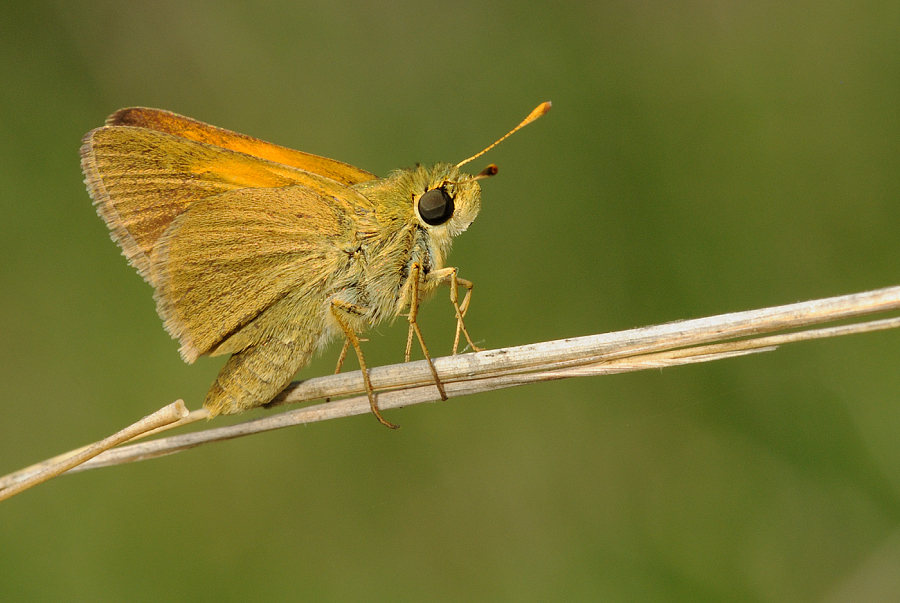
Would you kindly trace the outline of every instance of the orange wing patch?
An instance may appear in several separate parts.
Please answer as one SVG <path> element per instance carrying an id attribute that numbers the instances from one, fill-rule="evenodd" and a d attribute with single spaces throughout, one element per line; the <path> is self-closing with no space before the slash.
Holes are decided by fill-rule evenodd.
<path id="1" fill-rule="evenodd" d="M 107 119 L 108 126 L 133 126 L 163 132 L 191 140 L 202 142 L 297 168 L 323 176 L 348 186 L 378 178 L 373 174 L 342 162 L 276 145 L 259 139 L 220 128 L 164 110 L 137 107 L 121 109 Z"/>

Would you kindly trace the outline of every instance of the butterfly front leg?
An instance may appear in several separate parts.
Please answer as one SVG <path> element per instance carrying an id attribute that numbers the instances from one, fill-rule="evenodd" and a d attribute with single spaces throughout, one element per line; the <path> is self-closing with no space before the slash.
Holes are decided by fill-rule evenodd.
<path id="1" fill-rule="evenodd" d="M 447 283 L 450 289 L 450 300 L 454 307 L 457 319 L 457 324 L 453 347 L 453 355 L 457 354 L 461 332 L 463 334 L 470 348 L 477 352 L 484 350 L 474 344 L 465 326 L 464 319 L 469 306 L 474 285 L 471 281 L 458 278 L 458 270 L 455 266 L 434 271 L 426 275 L 425 282 L 438 284 Z M 462 304 L 458 304 L 458 289 L 461 285 L 466 291 Z"/>

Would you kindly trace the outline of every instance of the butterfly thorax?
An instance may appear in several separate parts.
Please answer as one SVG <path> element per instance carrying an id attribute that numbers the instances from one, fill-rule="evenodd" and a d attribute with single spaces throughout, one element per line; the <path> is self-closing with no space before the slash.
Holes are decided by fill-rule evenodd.
<path id="1" fill-rule="evenodd" d="M 368 264 L 365 277 L 359 284 L 372 310 L 370 319 L 373 323 L 398 314 L 409 304 L 410 275 L 413 264 L 420 264 L 423 274 L 443 268 L 452 243 L 452 238 L 466 230 L 476 216 L 480 207 L 480 186 L 470 175 L 460 173 L 456 165 L 438 164 L 430 168 L 419 166 L 411 169 L 395 171 L 386 178 L 359 184 L 355 188 L 372 203 L 374 210 L 361 215 L 356 232 Z M 434 223 L 447 216 L 422 215 L 420 201 L 425 193 L 442 189 L 441 200 L 449 200 L 448 217 L 442 223 Z"/>

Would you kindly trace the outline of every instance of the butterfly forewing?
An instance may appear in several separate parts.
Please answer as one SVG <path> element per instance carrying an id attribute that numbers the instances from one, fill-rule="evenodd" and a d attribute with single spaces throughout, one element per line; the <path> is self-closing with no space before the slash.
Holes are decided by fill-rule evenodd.
<path id="1" fill-rule="evenodd" d="M 351 185 L 376 179 L 376 175 L 342 162 L 276 145 L 259 139 L 220 128 L 170 112 L 156 109 L 138 107 L 134 108 L 121 109 L 108 118 L 107 125 L 114 126 L 134 126 L 163 132 L 192 140 L 206 143 L 297 168 L 323 176 L 346 185 Z"/>
<path id="2" fill-rule="evenodd" d="M 343 199 L 348 206 L 369 207 L 369 202 L 357 192 L 340 183 L 320 175 L 232 150 L 145 128 L 118 126 L 107 126 L 87 133 L 82 148 L 82 164 L 89 190 L 100 213 L 128 259 L 151 284 L 149 256 L 157 242 L 175 218 L 198 200 L 228 191 L 246 188 L 279 188 L 289 186 L 305 186 L 319 196 Z"/>

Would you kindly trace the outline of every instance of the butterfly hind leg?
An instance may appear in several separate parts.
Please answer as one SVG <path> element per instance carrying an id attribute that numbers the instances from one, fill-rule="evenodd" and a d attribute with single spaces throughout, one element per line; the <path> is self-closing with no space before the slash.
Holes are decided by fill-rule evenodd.
<path id="1" fill-rule="evenodd" d="M 345 338 L 345 340 L 340 354 L 337 363 L 334 373 L 335 375 L 340 373 L 342 367 L 347 355 L 350 346 L 350 342 L 349 338 Z"/>
<path id="2" fill-rule="evenodd" d="M 364 381 L 365 388 L 372 412 L 380 423 L 392 429 L 400 427 L 384 419 L 379 410 L 373 389 L 360 345 L 360 339 L 352 327 L 348 324 L 347 315 L 361 315 L 365 313 L 365 309 L 350 303 L 335 299 L 331 304 L 331 313 L 337 323 L 345 333 L 346 341 L 336 372 L 340 370 L 342 364 L 349 346 L 352 345 L 356 353 Z"/>

